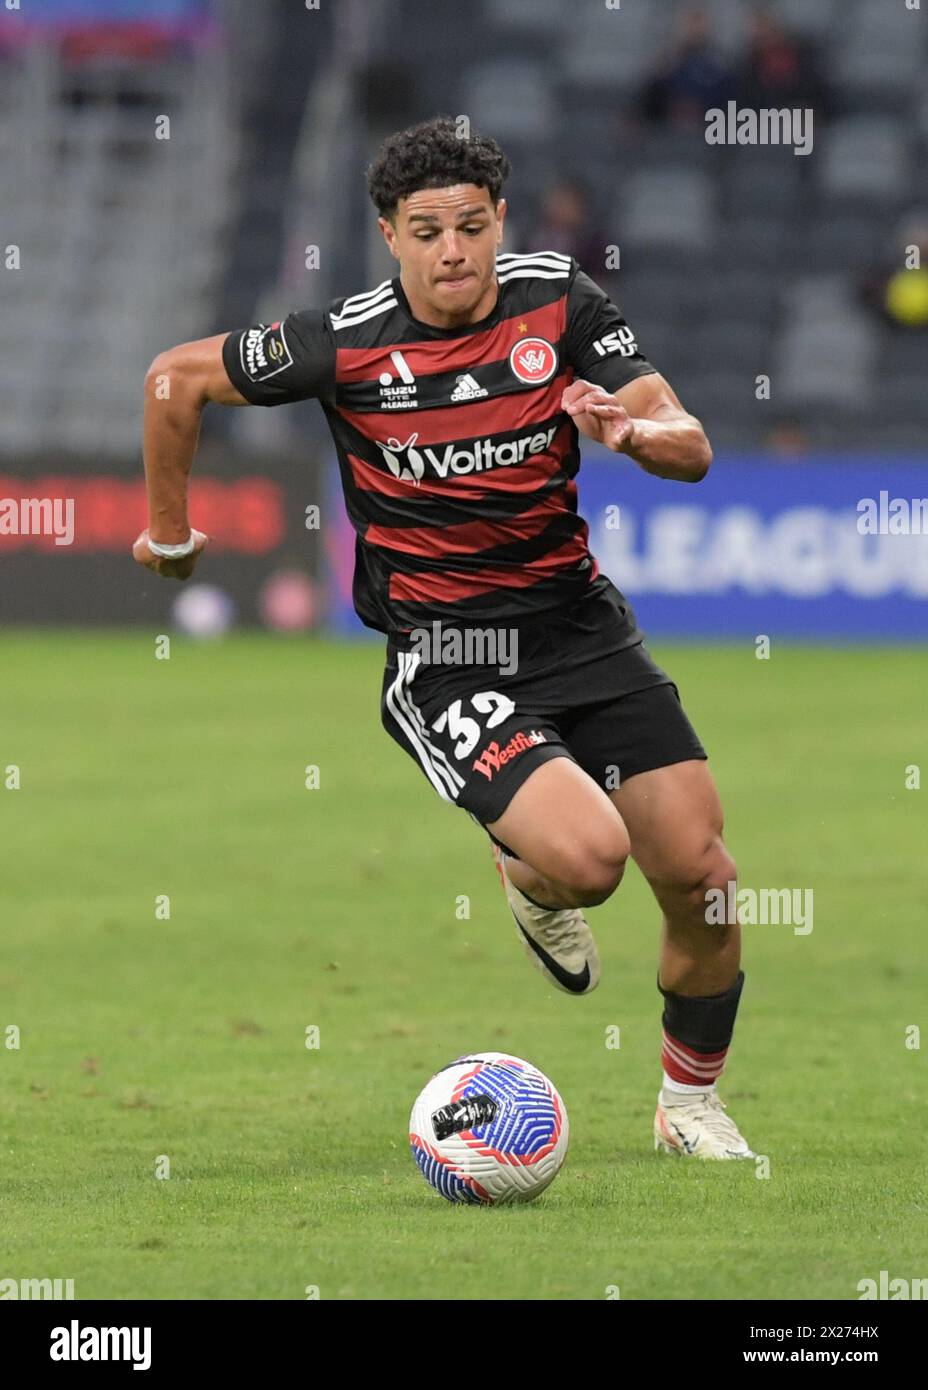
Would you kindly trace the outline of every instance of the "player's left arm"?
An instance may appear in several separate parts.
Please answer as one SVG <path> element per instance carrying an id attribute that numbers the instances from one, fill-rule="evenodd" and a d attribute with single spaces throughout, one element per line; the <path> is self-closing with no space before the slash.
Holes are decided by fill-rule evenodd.
<path id="1" fill-rule="evenodd" d="M 565 345 L 567 363 L 575 377 L 563 391 L 561 405 L 581 433 L 617 452 L 625 453 L 647 472 L 668 479 L 697 482 L 705 476 L 712 461 L 712 451 L 700 421 L 687 412 L 671 387 L 642 351 L 619 306 L 573 260 L 567 299 Z"/>
<path id="2" fill-rule="evenodd" d="M 634 379 L 613 392 L 584 379 L 575 380 L 563 391 L 562 404 L 580 432 L 616 452 L 628 454 L 646 472 L 669 479 L 696 483 L 706 476 L 713 457 L 710 444 L 700 421 L 686 410 L 664 377 L 653 371 Z"/>

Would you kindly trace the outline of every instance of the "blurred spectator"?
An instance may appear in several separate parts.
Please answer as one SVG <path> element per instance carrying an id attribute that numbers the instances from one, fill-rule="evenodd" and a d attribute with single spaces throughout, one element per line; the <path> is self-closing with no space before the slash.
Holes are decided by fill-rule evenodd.
<path id="1" fill-rule="evenodd" d="M 924 331 L 928 328 L 928 211 L 923 211 L 903 222 L 893 237 L 893 251 L 865 277 L 861 288 L 864 300 L 873 311 L 894 327 Z M 908 248 L 915 248 L 915 256 Z"/>
<path id="2" fill-rule="evenodd" d="M 746 55 L 739 69 L 737 98 L 739 105 L 754 108 L 814 108 L 818 114 L 826 114 L 827 92 L 815 53 L 809 46 L 787 30 L 779 21 L 762 9 L 752 14 L 750 35 Z"/>
<path id="3" fill-rule="evenodd" d="M 521 252 L 553 251 L 575 257 L 586 272 L 596 280 L 604 273 L 607 238 L 593 224 L 589 194 L 584 185 L 568 176 L 559 179 L 544 192 L 537 222 L 525 231 L 519 246 Z"/>
<path id="4" fill-rule="evenodd" d="M 764 445 L 769 452 L 784 460 L 801 458 L 810 452 L 810 443 L 807 435 L 800 422 L 790 419 L 783 419 L 769 430 L 764 440 Z"/>
<path id="5" fill-rule="evenodd" d="M 674 47 L 661 58 L 642 90 L 639 100 L 639 113 L 645 120 L 655 124 L 669 123 L 686 127 L 704 126 L 706 109 L 721 107 L 735 94 L 734 73 L 716 47 L 707 13 L 699 7 L 684 11 L 681 18 L 680 33 Z"/>

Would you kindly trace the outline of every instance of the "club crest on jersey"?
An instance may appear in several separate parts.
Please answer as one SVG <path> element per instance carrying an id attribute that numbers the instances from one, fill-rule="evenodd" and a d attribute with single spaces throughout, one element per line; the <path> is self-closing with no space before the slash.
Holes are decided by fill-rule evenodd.
<path id="1" fill-rule="evenodd" d="M 557 354 L 551 343 L 541 337 L 531 337 L 520 341 L 513 348 L 509 357 L 510 368 L 517 379 L 526 384 L 537 385 L 544 383 L 553 376 L 557 368 Z"/>

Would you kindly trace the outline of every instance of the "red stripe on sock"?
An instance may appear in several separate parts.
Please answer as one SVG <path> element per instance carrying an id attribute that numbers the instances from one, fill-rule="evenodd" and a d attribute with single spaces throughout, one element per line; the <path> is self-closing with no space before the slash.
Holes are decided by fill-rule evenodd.
<path id="1" fill-rule="evenodd" d="M 723 1071 L 728 1048 L 712 1053 L 701 1053 L 687 1046 L 663 1029 L 662 1065 L 668 1076 L 679 1084 L 692 1085 L 711 1085 Z"/>

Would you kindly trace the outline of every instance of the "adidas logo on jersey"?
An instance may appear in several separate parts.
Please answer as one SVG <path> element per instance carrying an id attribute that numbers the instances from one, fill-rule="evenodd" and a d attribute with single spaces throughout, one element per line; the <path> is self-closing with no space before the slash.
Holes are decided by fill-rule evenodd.
<path id="1" fill-rule="evenodd" d="M 471 374 L 462 374 L 457 377 L 457 383 L 450 397 L 452 402 L 466 401 L 488 396 L 488 390 L 481 387 Z"/>

